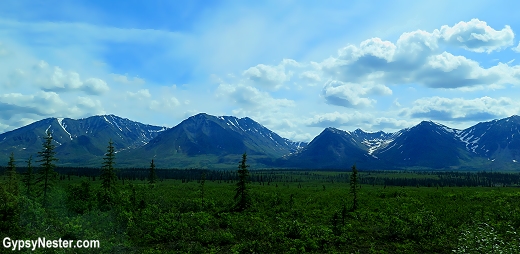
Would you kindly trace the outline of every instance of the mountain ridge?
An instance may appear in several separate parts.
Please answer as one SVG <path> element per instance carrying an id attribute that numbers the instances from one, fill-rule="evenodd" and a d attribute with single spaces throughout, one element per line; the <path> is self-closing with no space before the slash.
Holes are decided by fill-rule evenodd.
<path id="1" fill-rule="evenodd" d="M 308 168 L 348 168 L 348 164 L 356 164 L 362 167 L 383 169 L 420 168 L 463 170 L 491 168 L 509 170 L 517 170 L 520 159 L 520 116 L 515 115 L 505 118 L 478 123 L 463 130 L 456 129 L 431 121 L 423 121 L 414 126 L 391 133 L 382 131 L 368 132 L 362 130 L 346 131 L 331 127 L 326 128 L 310 142 L 297 142 L 284 138 L 248 117 L 238 118 L 234 116 L 215 116 L 200 112 L 182 121 L 177 125 L 170 128 L 145 124 L 111 114 L 94 116 L 78 119 L 60 117 L 46 118 L 8 132 L 0 134 L 0 160 L 5 161 L 10 153 L 14 152 L 16 157 L 23 158 L 36 154 L 41 148 L 41 141 L 47 129 L 52 132 L 60 165 L 94 166 L 100 163 L 105 152 L 108 140 L 112 139 L 122 166 L 133 166 L 146 167 L 149 160 L 154 158 L 168 167 L 227 167 L 236 166 L 237 158 L 242 152 L 247 152 L 252 163 L 261 167 Z"/>

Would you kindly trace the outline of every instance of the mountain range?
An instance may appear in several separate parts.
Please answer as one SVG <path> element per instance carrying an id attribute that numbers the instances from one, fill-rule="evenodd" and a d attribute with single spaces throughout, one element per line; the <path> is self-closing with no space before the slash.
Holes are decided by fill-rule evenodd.
<path id="1" fill-rule="evenodd" d="M 309 143 L 292 141 L 282 137 L 248 117 L 216 116 L 201 113 L 190 117 L 171 128 L 149 125 L 112 115 L 99 115 L 81 119 L 59 118 L 47 118 L 17 129 L 0 134 L 0 163 L 6 165 L 9 156 L 12 151 L 20 167 L 31 156 L 35 156 L 40 149 L 46 131 L 51 131 L 56 147 L 57 164 L 61 166 L 100 166 L 109 141 L 112 140 L 116 151 L 116 164 L 121 167 L 147 167 L 152 158 L 159 167 L 235 168 L 242 153 L 248 152 L 248 163 L 258 168 L 344 169 L 356 164 L 359 168 L 372 169 L 433 169 L 456 170 L 518 170 L 520 158 L 520 117 L 515 115 L 507 118 L 480 123 L 463 130 L 454 129 L 431 121 L 424 121 L 415 126 L 391 133 L 381 131 L 371 133 L 358 129 L 354 131 L 345 131 L 330 127 L 325 129 Z"/>

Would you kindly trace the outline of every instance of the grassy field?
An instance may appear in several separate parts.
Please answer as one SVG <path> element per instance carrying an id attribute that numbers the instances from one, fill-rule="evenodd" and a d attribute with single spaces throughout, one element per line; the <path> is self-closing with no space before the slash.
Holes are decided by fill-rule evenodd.
<path id="1" fill-rule="evenodd" d="M 3 192 L 0 209 L 3 217 L 1 236 L 14 239 L 35 239 L 42 236 L 51 239 L 99 239 L 102 247 L 95 252 L 110 253 L 118 252 L 133 253 L 301 253 L 492 253 L 520 253 L 520 248 L 517 233 L 520 226 L 520 190 L 516 187 L 452 187 L 392 186 L 363 184 L 360 188 L 358 209 L 352 210 L 352 196 L 349 191 L 348 174 L 344 172 L 252 172 L 252 176 L 273 174 L 278 176 L 272 181 L 253 182 L 249 184 L 252 207 L 243 212 L 233 211 L 236 180 L 206 180 L 203 189 L 199 180 L 171 179 L 159 181 L 153 187 L 143 180 L 119 180 L 115 202 L 109 207 L 99 206 L 100 181 L 91 177 L 62 177 L 53 188 L 50 207 L 43 208 L 39 198 L 31 199 L 24 194 L 24 188 L 20 185 L 20 195 L 14 198 Z M 420 173 L 361 172 L 359 177 L 422 178 L 435 178 L 439 176 Z M 93 250 L 39 249 L 36 253 L 89 253 Z"/>

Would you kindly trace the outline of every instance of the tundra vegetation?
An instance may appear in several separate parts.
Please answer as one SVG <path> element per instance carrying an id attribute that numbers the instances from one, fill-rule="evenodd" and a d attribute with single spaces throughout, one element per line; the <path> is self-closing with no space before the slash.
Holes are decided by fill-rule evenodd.
<path id="1" fill-rule="evenodd" d="M 117 168 L 116 159 L 111 142 L 100 168 L 52 167 L 52 143 L 44 143 L 37 182 L 33 177 L 31 159 L 12 156 L 12 160 L 1 169 L 4 174 L 0 188 L 0 238 L 35 239 L 42 237 L 49 239 L 100 240 L 101 246 L 100 253 L 212 253 L 216 252 L 231 253 L 437 253 L 520 253 L 520 243 L 517 233 L 520 226 L 520 175 L 516 173 L 484 172 L 470 172 L 382 171 L 363 169 L 348 164 L 343 171 L 256 170 L 248 167 L 246 154 L 236 160 L 238 169 L 220 170 L 194 169 L 165 169 L 151 161 L 150 168 Z M 36 253 L 53 252 L 57 250 L 37 249 Z M 74 249 L 79 253 L 91 253 L 89 249 Z M 48 184 L 44 184 L 46 170 L 48 170 Z"/>

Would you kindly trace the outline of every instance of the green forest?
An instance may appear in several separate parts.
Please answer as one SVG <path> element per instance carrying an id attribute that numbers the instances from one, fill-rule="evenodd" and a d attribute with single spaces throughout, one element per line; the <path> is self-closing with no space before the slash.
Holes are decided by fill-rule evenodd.
<path id="1" fill-rule="evenodd" d="M 520 242 L 517 234 L 520 224 L 520 174 L 495 172 L 393 171 L 379 171 L 348 165 L 341 171 L 310 171 L 262 169 L 249 168 L 246 153 L 237 158 L 237 168 L 228 170 L 188 169 L 163 169 L 150 158 L 150 168 L 117 168 L 117 156 L 110 141 L 102 166 L 98 168 L 56 168 L 51 135 L 48 136 L 36 158 L 18 159 L 12 153 L 9 163 L 2 168 L 3 174 L 0 192 L 0 234 L 2 238 L 33 240 L 43 236 L 48 239 L 99 240 L 100 249 L 24 249 L 20 252 L 43 253 L 312 253 L 520 253 Z M 12 253 L 10 249 L 2 248 L 1 252 Z"/>

